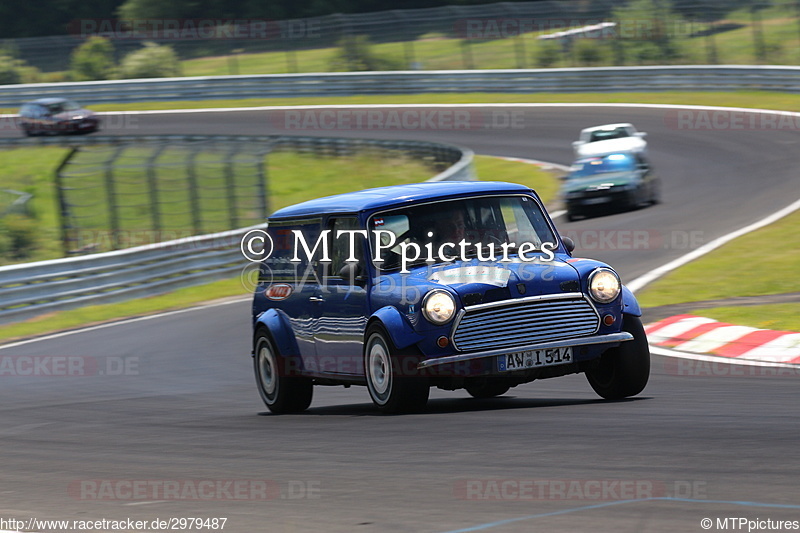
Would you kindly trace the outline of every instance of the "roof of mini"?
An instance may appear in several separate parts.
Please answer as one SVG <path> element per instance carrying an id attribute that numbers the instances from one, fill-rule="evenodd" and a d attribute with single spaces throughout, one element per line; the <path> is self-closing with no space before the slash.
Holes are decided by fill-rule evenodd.
<path id="1" fill-rule="evenodd" d="M 502 182 L 464 181 L 442 181 L 383 187 L 319 198 L 283 208 L 272 214 L 269 220 L 314 216 L 336 213 L 355 213 L 363 211 L 402 206 L 424 201 L 488 194 L 518 193 L 531 192 L 530 188 L 517 184 Z"/>

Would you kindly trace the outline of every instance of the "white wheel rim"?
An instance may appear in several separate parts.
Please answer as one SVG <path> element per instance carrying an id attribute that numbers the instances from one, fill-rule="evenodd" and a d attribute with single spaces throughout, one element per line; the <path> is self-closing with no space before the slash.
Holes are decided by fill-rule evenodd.
<path id="1" fill-rule="evenodd" d="M 276 387 L 276 377 L 274 374 L 275 367 L 273 354 L 266 343 L 263 343 L 259 350 L 259 375 L 262 388 L 267 395 L 273 395 Z"/>
<path id="2" fill-rule="evenodd" d="M 376 395 L 383 399 L 391 389 L 391 366 L 388 353 L 385 345 L 380 337 L 374 336 L 370 344 L 367 364 L 370 384 Z"/>

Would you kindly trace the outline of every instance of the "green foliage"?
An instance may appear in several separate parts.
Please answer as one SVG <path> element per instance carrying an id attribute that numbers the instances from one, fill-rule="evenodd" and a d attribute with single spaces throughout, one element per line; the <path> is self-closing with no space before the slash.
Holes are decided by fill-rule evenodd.
<path id="1" fill-rule="evenodd" d="M 581 65 L 592 66 L 600 64 L 608 59 L 605 48 L 595 39 L 578 39 L 573 46 L 573 52 L 577 60 Z"/>
<path id="2" fill-rule="evenodd" d="M 120 66 L 120 77 L 124 79 L 137 78 L 151 78 L 180 76 L 180 66 L 178 56 L 170 46 L 146 42 L 143 48 L 127 54 L 123 59 Z"/>
<path id="3" fill-rule="evenodd" d="M 330 67 L 331 71 L 366 71 L 395 70 L 402 69 L 403 65 L 396 60 L 381 56 L 374 53 L 373 49 L 368 37 L 363 35 L 357 35 L 355 36 L 344 36 L 338 43 L 338 48 L 330 62 Z"/>
<path id="4" fill-rule="evenodd" d="M 675 60 L 681 57 L 675 33 L 677 28 L 681 27 L 682 18 L 674 11 L 670 0 L 632 0 L 626 6 L 614 9 L 612 17 L 618 24 L 617 29 L 624 55 L 628 59 L 640 64 L 651 63 L 663 63 Z"/>
<path id="5" fill-rule="evenodd" d="M 110 40 L 100 36 L 93 36 L 88 39 L 72 53 L 70 66 L 72 75 L 74 79 L 79 81 L 90 80 L 101 80 L 108 79 L 112 76 L 114 69 L 114 47 Z"/>
<path id="6" fill-rule="evenodd" d="M 27 65 L 24 61 L 17 59 L 10 55 L 4 53 L 0 53 L 0 85 L 23 83 L 35 83 L 40 81 L 41 73 L 37 68 Z"/>
<path id="7" fill-rule="evenodd" d="M 21 75 L 16 65 L 17 60 L 16 60 L 9 56 L 5 55 L 0 55 L 0 85 L 14 84 L 21 83 Z"/>
<path id="8" fill-rule="evenodd" d="M 199 14 L 197 10 L 202 9 L 198 3 L 192 0 L 171 0 L 167 1 L 159 0 L 127 0 L 119 7 L 118 12 L 121 19 L 131 20 L 142 19 L 181 18 L 200 18 L 211 16 L 211 11 L 204 14 Z M 221 15 L 214 15 L 218 17 Z"/>
<path id="9" fill-rule="evenodd" d="M 539 40 L 537 50 L 534 56 L 534 62 L 538 68 L 550 68 L 557 64 L 561 58 L 563 53 L 561 44 L 552 38 L 548 40 L 540 41 Z"/>
<path id="10" fill-rule="evenodd" d="M 32 219 L 28 217 L 20 215 L 9 215 L 0 220 L 0 254 L 4 255 L 13 260 L 25 259 L 31 256 L 37 244 L 38 238 L 38 230 L 36 222 Z"/>

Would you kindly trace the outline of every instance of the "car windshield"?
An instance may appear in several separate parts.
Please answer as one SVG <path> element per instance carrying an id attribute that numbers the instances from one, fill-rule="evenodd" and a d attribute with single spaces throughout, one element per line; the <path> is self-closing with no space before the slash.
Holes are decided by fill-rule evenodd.
<path id="1" fill-rule="evenodd" d="M 46 105 L 51 115 L 61 113 L 67 111 L 76 111 L 82 108 L 76 103 L 71 101 L 66 101 Z"/>
<path id="2" fill-rule="evenodd" d="M 615 129 L 605 130 L 598 130 L 591 132 L 590 138 L 589 142 L 593 142 L 628 137 L 628 133 L 624 127 L 613 128 Z"/>
<path id="3" fill-rule="evenodd" d="M 575 179 L 595 176 L 601 174 L 605 176 L 612 174 L 619 174 L 632 171 L 636 169 L 636 162 L 632 157 L 621 154 L 613 154 L 605 157 L 589 158 L 576 161 L 571 167 L 569 177 L 571 179 Z"/>
<path id="4" fill-rule="evenodd" d="M 556 240 L 544 214 L 538 205 L 530 196 L 493 196 L 436 202 L 379 213 L 373 216 L 369 222 L 374 260 L 378 238 L 383 248 L 379 256 L 384 260 L 374 264 L 383 271 L 399 268 L 403 246 L 418 245 L 422 254 L 411 264 L 425 264 L 429 249 L 434 258 L 434 262 L 444 262 L 449 260 L 442 255 L 459 258 L 486 257 L 491 253 L 499 258 L 503 256 L 502 244 L 507 243 L 508 257 L 514 256 L 523 243 L 531 243 L 534 250 L 540 250 L 543 242 L 552 243 Z M 464 240 L 463 255 L 460 244 Z"/>

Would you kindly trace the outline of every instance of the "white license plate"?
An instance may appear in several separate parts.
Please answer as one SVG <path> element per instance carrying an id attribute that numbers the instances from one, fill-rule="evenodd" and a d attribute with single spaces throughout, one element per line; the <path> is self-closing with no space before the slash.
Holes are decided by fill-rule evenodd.
<path id="1" fill-rule="evenodd" d="M 591 198 L 583 200 L 583 204 L 589 205 L 591 204 L 595 204 L 606 203 L 612 200 L 608 197 L 598 197 L 596 198 Z"/>
<path id="2" fill-rule="evenodd" d="M 564 347 L 562 348 L 555 348 L 525 351 L 521 352 L 498 356 L 498 370 L 502 372 L 519 370 L 572 363 L 572 347 Z"/>

